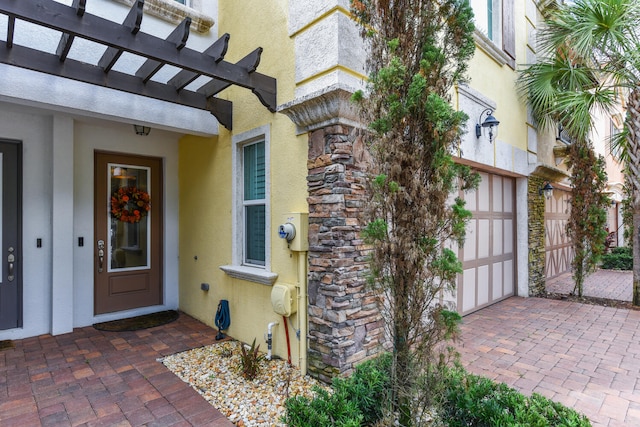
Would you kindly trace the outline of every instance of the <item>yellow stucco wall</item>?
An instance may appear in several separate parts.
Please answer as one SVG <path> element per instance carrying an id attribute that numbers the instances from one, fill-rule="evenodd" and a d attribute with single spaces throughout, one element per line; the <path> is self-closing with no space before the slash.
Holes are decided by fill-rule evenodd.
<path id="1" fill-rule="evenodd" d="M 518 74 L 507 64 L 501 65 L 484 51 L 480 47 L 476 47 L 475 55 L 469 63 L 469 86 L 495 101 L 497 107 L 494 113 L 495 117 L 500 121 L 498 138 L 503 141 L 522 150 L 527 150 L 527 119 L 526 106 L 516 93 L 515 84 Z M 515 2 L 514 9 L 516 43 L 516 68 L 526 64 L 527 23 L 524 2 Z M 478 117 L 470 117 L 469 122 L 475 125 Z"/>
<path id="2" fill-rule="evenodd" d="M 277 236 L 278 227 L 287 212 L 306 212 L 307 135 L 296 136 L 294 124 L 285 115 L 268 111 L 250 90 L 231 86 L 219 95 L 233 102 L 233 132 L 221 127 L 219 136 L 211 138 L 185 137 L 180 144 L 180 309 L 212 326 L 219 299 L 227 299 L 230 304 L 231 325 L 227 334 L 249 344 L 255 337 L 262 350 L 266 350 L 264 339 L 268 323 L 276 321 L 280 324 L 273 328 L 274 354 L 285 358 L 287 354 L 283 319 L 273 311 L 270 300 L 271 286 L 231 278 L 218 267 L 232 264 L 232 184 L 233 176 L 232 153 L 235 148 L 232 143 L 233 136 L 268 124 L 270 131 L 270 179 L 271 249 L 271 271 L 278 274 L 277 283 L 297 284 L 297 254 L 288 250 L 286 243 Z M 257 0 L 239 2 L 219 2 L 219 34 L 227 32 L 231 35 L 226 60 L 234 63 L 259 46 L 265 48 L 257 72 L 277 78 L 278 104 L 291 100 L 294 92 L 294 45 L 287 32 L 288 2 L 283 0 L 270 2 Z M 294 365 L 298 363 L 298 341 L 293 330 L 289 328 Z M 211 284 L 208 292 L 200 291 L 202 282 Z M 295 314 L 291 320 L 297 330 L 299 318 Z"/>
<path id="3" fill-rule="evenodd" d="M 269 112 L 249 90 L 232 86 L 219 95 L 234 103 L 233 132 L 220 127 L 219 136 L 211 138 L 185 137 L 180 144 L 180 309 L 213 326 L 216 308 L 220 298 L 230 301 L 231 321 L 229 335 L 244 342 L 250 342 L 255 338 L 266 349 L 263 337 L 270 322 L 280 322 L 274 329 L 274 353 L 286 358 L 286 345 L 282 318 L 273 312 L 270 301 L 271 287 L 260 284 L 232 278 L 220 270 L 220 266 L 232 264 L 233 197 L 232 192 L 233 172 L 232 157 L 234 136 L 267 125 L 270 133 L 270 187 L 271 271 L 278 274 L 277 282 L 294 284 L 298 282 L 298 253 L 287 250 L 286 243 L 277 237 L 277 228 L 288 212 L 307 211 L 307 134 L 297 136 L 294 124 L 283 114 Z M 295 79 L 294 43 L 288 32 L 288 2 L 284 0 L 265 2 L 261 0 L 249 0 L 242 2 L 219 2 L 219 35 L 228 32 L 231 36 L 226 60 L 234 63 L 259 46 L 264 48 L 258 72 L 275 77 L 278 85 L 278 105 L 294 99 Z M 527 151 L 527 118 L 525 106 L 519 99 L 514 88 L 516 72 L 507 65 L 500 65 L 479 48 L 469 67 L 470 86 L 495 102 L 498 107 L 495 114 L 500 121 L 499 139 L 522 150 Z M 517 63 L 523 63 L 526 55 L 526 31 L 524 5 L 516 5 Z M 298 365 L 299 343 L 294 332 L 290 328 L 293 362 Z M 210 283 L 210 292 L 200 291 L 200 283 Z M 299 328 L 299 318 L 296 314 L 292 318 L 295 328 Z M 478 117 L 471 117 L 469 122 L 475 122 Z"/>
<path id="4" fill-rule="evenodd" d="M 500 122 L 498 138 L 503 141 L 523 150 L 527 150 L 527 122 L 526 109 L 523 102 L 519 99 L 515 91 L 516 72 L 506 64 L 501 66 L 478 47 L 474 56 L 470 62 L 469 73 L 470 79 L 469 86 L 494 100 L 497 106 L 494 115 Z M 475 124 L 478 117 L 469 117 L 470 123 Z"/>

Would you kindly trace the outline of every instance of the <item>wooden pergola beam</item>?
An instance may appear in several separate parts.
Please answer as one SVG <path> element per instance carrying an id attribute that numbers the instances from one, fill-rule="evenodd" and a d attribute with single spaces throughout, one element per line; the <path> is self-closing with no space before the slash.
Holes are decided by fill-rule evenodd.
<path id="1" fill-rule="evenodd" d="M 63 33 L 61 37 L 57 48 L 56 53 L 59 57 L 61 61 L 65 60 L 72 45 L 74 38 L 75 37 L 66 33 Z M 78 16 L 83 16 L 86 10 L 86 0 L 74 0 L 71 7 L 75 9 Z"/>
<path id="2" fill-rule="evenodd" d="M 229 33 L 226 33 L 204 51 L 204 54 L 211 56 L 216 62 L 220 62 L 224 57 L 227 51 L 230 37 Z M 181 90 L 201 75 L 187 70 L 182 70 L 167 82 L 172 85 L 178 90 Z"/>
<path id="3" fill-rule="evenodd" d="M 38 71 L 95 85 L 114 89 L 126 92 L 208 111 L 216 117 L 220 123 L 229 129 L 232 129 L 232 102 L 215 97 L 207 98 L 193 91 L 182 91 L 178 92 L 172 87 L 162 83 L 151 81 L 145 83 L 139 78 L 128 74 L 115 71 L 106 74 L 98 67 L 68 58 L 64 63 L 59 60 L 58 56 L 22 46 L 15 45 L 10 49 L 6 48 L 6 43 L 0 40 L 0 62 L 31 70 Z"/>
<path id="4" fill-rule="evenodd" d="M 182 50 L 186 45 L 187 40 L 189 36 L 189 30 L 192 18 L 186 17 L 174 30 L 166 39 L 166 41 L 174 44 L 175 50 Z M 164 64 L 164 63 L 151 59 L 147 59 L 140 68 L 136 71 L 135 75 L 143 80 L 145 83 L 150 80 L 153 75 L 157 73 Z"/>
<path id="5" fill-rule="evenodd" d="M 139 32 L 143 15 L 144 0 L 138 0 L 132 7 L 129 12 L 123 23 L 124 27 L 129 28 L 134 35 Z M 105 72 L 109 72 L 123 53 L 123 50 L 112 47 L 108 47 L 102 56 L 97 65 L 102 68 Z"/>
<path id="6" fill-rule="evenodd" d="M 272 77 L 255 72 L 260 60 L 261 48 L 256 49 L 236 64 L 224 61 L 230 36 L 226 33 L 203 53 L 185 47 L 189 31 L 189 18 L 185 19 L 166 40 L 140 32 L 144 0 L 136 0 L 122 25 L 85 12 L 86 0 L 74 0 L 72 7 L 52 0 L 4 1 L 0 2 L 0 13 L 8 16 L 7 42 L 0 42 L 0 62 L 54 75 L 209 111 L 217 117 L 221 124 L 230 129 L 232 125 L 232 103 L 212 96 L 232 84 L 251 90 L 270 111 L 276 112 L 276 80 Z M 63 32 L 55 55 L 28 47 L 14 45 L 15 19 Z M 97 65 L 88 64 L 66 57 L 76 36 L 105 46 L 105 51 Z M 133 74 L 112 71 L 113 67 L 124 52 L 143 57 L 147 61 Z M 159 83 L 150 79 L 165 64 L 181 69 L 178 73 L 166 83 Z M 210 90 L 189 91 L 184 88 L 200 76 L 210 77 L 212 82 L 203 84 Z"/>
<path id="7" fill-rule="evenodd" d="M 250 73 L 243 67 L 224 61 L 217 62 L 211 57 L 188 48 L 177 51 L 173 43 L 145 33 L 132 34 L 126 27 L 103 18 L 86 13 L 80 18 L 72 8 L 52 0 L 32 0 L 28 1 L 16 1 L 0 2 L 0 13 L 53 29 L 127 52 L 193 72 L 252 90 L 270 111 L 275 112 L 277 107 L 276 94 L 276 79 L 256 72 Z"/>
<path id="8" fill-rule="evenodd" d="M 13 42 L 15 29 L 15 17 L 10 16 L 8 20 L 7 37 L 7 41 L 6 43 L 8 48 L 10 48 L 13 46 Z"/>
<path id="9" fill-rule="evenodd" d="M 253 73 L 257 68 L 261 58 L 262 48 L 258 48 L 237 62 L 236 65 L 240 66 L 247 70 L 248 73 Z M 231 83 L 214 79 L 200 87 L 197 91 L 204 94 L 207 96 L 212 96 L 231 86 Z"/>

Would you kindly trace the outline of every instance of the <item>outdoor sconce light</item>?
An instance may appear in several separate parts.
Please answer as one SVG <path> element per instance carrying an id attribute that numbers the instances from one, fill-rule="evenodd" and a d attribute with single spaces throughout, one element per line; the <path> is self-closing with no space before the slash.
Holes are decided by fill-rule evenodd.
<path id="1" fill-rule="evenodd" d="M 549 182 L 548 183 L 547 181 L 543 187 L 539 189 L 539 195 L 543 195 L 544 193 L 544 197 L 547 199 L 550 199 L 553 193 L 553 188 Z"/>
<path id="2" fill-rule="evenodd" d="M 150 132 L 150 127 L 148 127 L 141 125 L 134 124 L 133 126 L 136 134 L 139 135 L 147 136 Z"/>
<path id="3" fill-rule="evenodd" d="M 493 116 L 493 109 L 488 108 L 483 110 L 479 117 L 478 122 L 476 125 L 476 137 L 480 138 L 482 134 L 482 128 L 488 128 L 489 136 L 489 140 L 491 144 L 497 134 L 497 128 L 500 122 Z M 483 116 L 486 118 L 482 121 Z"/>

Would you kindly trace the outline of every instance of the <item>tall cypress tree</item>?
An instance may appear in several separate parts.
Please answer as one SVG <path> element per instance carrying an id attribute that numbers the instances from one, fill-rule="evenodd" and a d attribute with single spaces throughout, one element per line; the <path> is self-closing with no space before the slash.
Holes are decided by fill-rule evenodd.
<path id="1" fill-rule="evenodd" d="M 595 271 L 605 249 L 605 242 L 607 235 L 605 227 L 607 219 L 606 208 L 609 203 L 609 198 L 605 193 L 607 181 L 604 158 L 595 154 L 589 142 L 575 141 L 569 148 L 568 164 L 571 168 L 572 174 L 570 179 L 572 187 L 570 216 L 567 225 L 567 232 L 571 240 L 575 255 L 571 263 L 572 264 L 574 283 L 574 293 L 582 297 L 584 280 L 587 275 Z"/>
<path id="2" fill-rule="evenodd" d="M 464 112 L 454 110 L 450 102 L 453 86 L 464 81 L 468 61 L 474 53 L 472 10 L 466 0 L 351 0 L 352 12 L 360 24 L 369 52 L 368 63 L 369 81 L 366 94 L 358 93 L 353 97 L 360 102 L 365 121 L 369 123 L 370 132 L 366 136 L 373 158 L 370 183 L 371 202 L 365 214 L 367 223 L 362 234 L 371 246 L 371 285 L 379 295 L 392 343 L 394 357 L 392 406 L 402 426 L 409 426 L 414 422 L 417 411 L 411 404 L 425 397 L 417 395 L 420 382 L 439 364 L 439 343 L 455 330 L 458 315 L 440 303 L 443 292 L 453 290 L 461 265 L 452 249 L 454 242 L 462 244 L 465 234 L 465 225 L 470 215 L 461 198 L 452 196 L 459 190 L 474 188 L 479 178 L 466 167 L 454 163 L 450 153 L 458 146 L 467 118 Z"/>

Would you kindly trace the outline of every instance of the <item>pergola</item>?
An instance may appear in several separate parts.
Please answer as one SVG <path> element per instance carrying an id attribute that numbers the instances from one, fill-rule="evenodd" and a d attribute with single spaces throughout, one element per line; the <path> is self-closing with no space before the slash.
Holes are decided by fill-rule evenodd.
<path id="1" fill-rule="evenodd" d="M 263 48 L 257 48 L 235 64 L 223 60 L 231 37 L 226 33 L 203 52 L 198 52 L 186 47 L 191 19 L 186 17 L 165 40 L 139 31 L 143 16 L 144 0 L 136 0 L 124 21 L 120 24 L 85 12 L 87 0 L 74 0 L 71 7 L 52 0 L 0 0 L 0 13 L 8 16 L 7 42 L 0 41 L 0 63 L 11 65 L 122 91 L 209 111 L 228 129 L 232 130 L 232 102 L 216 97 L 219 92 L 232 85 L 250 89 L 271 112 L 276 112 L 276 79 L 256 72 Z M 55 54 L 25 46 L 13 44 L 17 19 L 61 32 L 60 39 Z M 69 58 L 68 54 L 76 37 L 100 44 L 104 51 L 96 65 Z M 133 74 L 113 70 L 124 51 L 144 58 L 144 62 Z M 151 79 L 163 66 L 172 66 L 179 69 L 166 83 Z M 186 89 L 191 84 L 201 82 L 195 89 Z"/>

